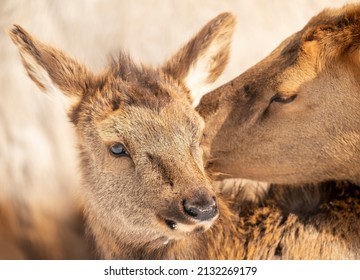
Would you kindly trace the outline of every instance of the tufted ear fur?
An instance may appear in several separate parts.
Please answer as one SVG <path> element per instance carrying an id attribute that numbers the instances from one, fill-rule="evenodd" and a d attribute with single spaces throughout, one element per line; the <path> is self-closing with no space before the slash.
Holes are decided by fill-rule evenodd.
<path id="1" fill-rule="evenodd" d="M 42 43 L 33 37 L 21 27 L 15 24 L 12 29 L 8 31 L 10 37 L 19 50 L 23 63 L 28 74 L 41 90 L 47 93 L 52 93 L 58 89 L 69 99 L 71 104 L 77 103 L 88 88 L 92 78 L 92 74 L 81 64 L 75 60 L 69 57 L 61 51 Z"/>
<path id="2" fill-rule="evenodd" d="M 345 53 L 350 54 L 358 53 L 360 45 L 360 6 L 355 4 L 350 4 L 338 9 L 326 9 L 316 16 L 312 18 L 304 28 L 304 33 L 302 37 L 302 49 L 311 56 L 321 56 L 324 65 L 325 64 Z"/>
<path id="3" fill-rule="evenodd" d="M 163 67 L 164 71 L 176 79 L 180 80 L 187 88 L 190 92 L 191 96 L 197 101 L 206 93 L 211 90 L 211 84 L 214 83 L 223 71 L 228 61 L 230 50 L 230 44 L 236 21 L 234 16 L 229 13 L 222 13 L 205 25 L 196 36 L 191 39 L 188 43 L 167 61 Z"/>

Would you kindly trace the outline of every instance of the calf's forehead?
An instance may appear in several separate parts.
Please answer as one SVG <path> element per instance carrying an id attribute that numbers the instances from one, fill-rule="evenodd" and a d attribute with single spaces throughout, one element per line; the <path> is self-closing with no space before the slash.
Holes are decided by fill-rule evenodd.
<path id="1" fill-rule="evenodd" d="M 114 142 L 124 140 L 130 144 L 138 147 L 140 146 L 149 145 L 162 147 L 178 145 L 179 146 L 188 145 L 192 139 L 200 133 L 203 127 L 203 121 L 191 108 L 189 104 L 179 100 L 170 102 L 165 106 L 156 110 L 150 108 L 135 106 L 125 106 L 109 115 L 108 117 L 96 123 L 96 126 L 100 136 L 104 142 Z"/>

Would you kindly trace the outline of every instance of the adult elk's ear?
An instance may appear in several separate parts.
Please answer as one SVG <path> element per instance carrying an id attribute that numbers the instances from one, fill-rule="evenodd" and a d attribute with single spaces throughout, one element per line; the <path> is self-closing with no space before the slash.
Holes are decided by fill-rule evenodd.
<path id="1" fill-rule="evenodd" d="M 163 70 L 174 78 L 182 82 L 190 92 L 191 96 L 195 99 L 196 104 L 201 96 L 211 90 L 211 86 L 223 72 L 228 61 L 230 50 L 230 45 L 236 22 L 235 17 L 229 13 L 222 13 L 213 19 L 202 28 L 198 34 L 194 37 L 182 48 L 165 63 Z"/>
<path id="2" fill-rule="evenodd" d="M 8 31 L 10 37 L 19 50 L 23 64 L 27 72 L 30 77 L 42 91 L 53 94 L 57 89 L 61 91 L 66 98 L 69 99 L 71 105 L 78 103 L 84 93 L 88 88 L 93 75 L 81 64 L 68 56 L 61 51 L 45 44 L 33 37 L 21 27 L 15 24 L 12 29 Z"/>

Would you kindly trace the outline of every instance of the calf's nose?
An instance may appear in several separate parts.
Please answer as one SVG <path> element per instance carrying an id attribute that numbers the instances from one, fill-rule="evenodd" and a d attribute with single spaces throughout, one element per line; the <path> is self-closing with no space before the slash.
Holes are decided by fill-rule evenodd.
<path id="1" fill-rule="evenodd" d="M 183 204 L 184 212 L 188 215 L 194 219 L 201 221 L 204 221 L 209 220 L 215 217 L 218 213 L 218 209 L 215 197 L 211 197 L 211 196 L 206 195 L 204 196 L 197 196 L 194 198 L 183 199 Z"/>

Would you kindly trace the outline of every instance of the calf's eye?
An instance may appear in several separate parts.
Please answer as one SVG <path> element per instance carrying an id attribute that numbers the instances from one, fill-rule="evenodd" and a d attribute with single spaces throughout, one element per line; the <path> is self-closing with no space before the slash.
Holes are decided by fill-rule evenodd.
<path id="1" fill-rule="evenodd" d="M 126 156 L 130 156 L 128 152 L 124 146 L 120 143 L 114 143 L 116 144 L 112 144 L 109 149 L 111 154 L 112 155 L 116 157 Z"/>

